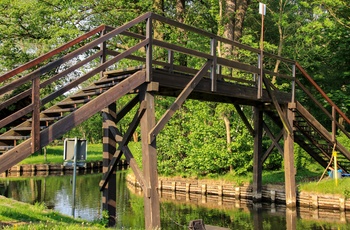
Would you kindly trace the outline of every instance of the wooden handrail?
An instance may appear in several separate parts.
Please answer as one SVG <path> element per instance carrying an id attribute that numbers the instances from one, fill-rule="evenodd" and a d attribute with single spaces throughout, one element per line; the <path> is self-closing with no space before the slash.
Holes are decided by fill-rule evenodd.
<path id="1" fill-rule="evenodd" d="M 350 124 L 350 120 L 339 108 L 326 94 L 318 85 L 298 62 L 296 62 L 296 67 L 300 70 L 302 74 L 315 88 L 323 97 L 331 106 L 335 108 L 335 109 L 341 117 L 342 116 L 347 123 Z"/>
<path id="2" fill-rule="evenodd" d="M 36 65 L 44 61 L 61 52 L 90 37 L 95 34 L 104 30 L 106 25 L 102 25 L 100 26 L 69 42 L 47 53 L 43 55 L 12 70 L 0 76 L 0 83 Z"/>

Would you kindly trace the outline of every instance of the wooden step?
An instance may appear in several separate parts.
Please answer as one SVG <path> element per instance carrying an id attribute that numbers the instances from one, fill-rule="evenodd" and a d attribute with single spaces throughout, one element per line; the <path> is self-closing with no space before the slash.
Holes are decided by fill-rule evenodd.
<path id="1" fill-rule="evenodd" d="M 0 140 L 25 140 L 31 137 L 29 136 L 0 136 Z"/>
<path id="2" fill-rule="evenodd" d="M 100 85 L 96 85 L 92 86 L 82 89 L 83 92 L 87 92 L 95 90 L 100 91 L 105 90 L 103 89 L 108 89 L 115 85 L 119 83 L 119 82 L 117 83 L 109 83 Z"/>
<path id="3" fill-rule="evenodd" d="M 0 151 L 5 152 L 3 151 L 7 151 L 13 148 L 15 146 L 0 146 Z"/>
<path id="4" fill-rule="evenodd" d="M 90 97 L 99 95 L 103 92 L 97 92 L 95 91 L 93 92 L 79 93 L 75 95 L 70 96 L 70 98 L 74 100 L 75 99 L 84 98 L 88 97 L 89 99 Z"/>
<path id="5" fill-rule="evenodd" d="M 96 85 L 98 85 L 111 82 L 120 82 L 120 81 L 125 79 L 131 75 L 121 75 L 123 76 L 110 77 L 104 78 L 94 83 Z"/>
<path id="6" fill-rule="evenodd" d="M 90 101 L 92 99 L 80 99 L 80 100 L 64 101 L 58 103 L 57 106 L 66 106 L 80 104 L 84 104 Z"/>
<path id="7" fill-rule="evenodd" d="M 41 112 L 45 114 L 56 113 L 71 112 L 72 112 L 76 110 L 76 108 L 59 108 L 55 109 L 51 109 Z"/>

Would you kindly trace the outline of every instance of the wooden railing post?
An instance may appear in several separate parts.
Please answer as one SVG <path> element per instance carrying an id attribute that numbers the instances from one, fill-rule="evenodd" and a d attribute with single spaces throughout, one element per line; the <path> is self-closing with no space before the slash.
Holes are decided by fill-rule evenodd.
<path id="1" fill-rule="evenodd" d="M 294 103 L 295 103 L 295 88 L 296 84 L 295 86 L 296 82 L 295 83 L 296 75 L 296 67 L 294 63 L 292 66 L 292 78 L 293 76 L 292 85 L 292 95 L 291 102 Z"/>
<path id="2" fill-rule="evenodd" d="M 31 136 L 32 140 L 31 144 L 32 150 L 32 154 L 40 149 L 40 79 L 41 78 L 37 77 L 32 80 L 32 102 L 33 106 L 32 119 L 32 132 Z"/>
<path id="3" fill-rule="evenodd" d="M 101 53 L 100 60 L 101 65 L 106 62 L 106 41 L 105 41 L 101 43 L 100 48 Z M 102 32 L 101 30 L 101 34 L 100 37 L 101 37 L 106 33 L 106 29 L 105 28 Z M 106 70 L 102 70 L 100 73 L 100 78 L 102 78 L 104 74 L 103 72 Z"/>
<path id="4" fill-rule="evenodd" d="M 336 143 L 336 111 L 335 106 L 332 106 L 332 141 L 335 145 Z"/>
<path id="5" fill-rule="evenodd" d="M 262 93 L 263 77 L 263 53 L 262 50 L 260 54 L 258 54 L 258 67 L 260 70 L 260 74 L 259 72 L 257 79 L 256 78 L 257 83 L 256 81 L 257 89 L 257 99 L 260 99 L 262 97 Z"/>
<path id="6" fill-rule="evenodd" d="M 146 46 L 146 81 L 149 82 L 152 80 L 152 50 L 153 36 L 152 29 L 153 31 L 152 24 L 152 16 L 150 16 L 150 17 L 146 19 L 146 40 L 147 38 L 149 42 L 148 43 Z"/>
<path id="7" fill-rule="evenodd" d="M 168 63 L 170 64 L 169 71 L 171 73 L 173 72 L 174 64 L 174 53 L 173 51 L 169 49 L 168 52 Z"/>
<path id="8" fill-rule="evenodd" d="M 217 67 L 217 62 L 216 49 L 217 43 L 215 38 L 211 38 L 210 45 L 211 49 L 211 53 L 213 60 L 212 59 L 211 72 L 211 76 L 210 74 L 211 80 L 211 91 L 215 92 L 217 89 L 217 75 L 216 71 Z"/>

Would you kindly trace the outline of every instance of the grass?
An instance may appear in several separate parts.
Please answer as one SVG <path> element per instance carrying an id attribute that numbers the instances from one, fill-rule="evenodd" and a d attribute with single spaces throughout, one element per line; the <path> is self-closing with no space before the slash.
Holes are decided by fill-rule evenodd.
<path id="1" fill-rule="evenodd" d="M 336 183 L 334 179 L 328 179 L 328 178 L 318 182 L 314 182 L 304 183 L 300 184 L 299 189 L 299 191 L 304 191 L 322 194 L 336 194 L 341 195 L 348 199 L 349 197 L 350 199 L 350 178 L 346 178 L 338 179 L 338 183 L 336 186 Z"/>
<path id="2" fill-rule="evenodd" d="M 0 196 L 0 229 L 104 229 L 103 220 L 97 220 L 94 222 L 87 222 L 83 220 L 79 219 L 75 219 L 71 217 L 64 215 L 52 210 L 48 210 L 43 204 L 37 203 L 33 205 L 28 204 L 20 202 Z"/>
<path id="3" fill-rule="evenodd" d="M 21 162 L 20 164 L 56 164 L 63 164 L 64 161 L 63 156 L 63 145 L 59 145 L 55 146 L 47 146 L 46 160 L 43 153 L 35 153 L 30 156 Z M 88 144 L 87 153 L 87 162 L 100 161 L 102 160 L 102 144 Z"/>

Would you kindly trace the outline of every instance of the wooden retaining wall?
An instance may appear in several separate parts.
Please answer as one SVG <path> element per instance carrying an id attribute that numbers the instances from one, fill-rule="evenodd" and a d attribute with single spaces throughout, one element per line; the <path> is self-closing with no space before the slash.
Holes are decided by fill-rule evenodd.
<path id="1" fill-rule="evenodd" d="M 29 164 L 27 165 L 16 165 L 12 167 L 8 170 L 1 174 L 0 173 L 0 177 L 17 176 L 31 176 L 58 175 L 73 174 L 73 166 L 65 166 L 61 164 Z M 102 161 L 98 161 L 94 162 L 87 162 L 85 167 L 77 167 L 78 173 L 90 172 L 92 171 L 101 172 L 102 168 Z M 122 169 L 127 168 L 128 165 L 126 161 L 120 160 L 117 165 L 117 169 Z"/>
<path id="2" fill-rule="evenodd" d="M 240 186 L 235 185 L 225 182 L 216 182 L 205 180 L 188 180 L 181 178 L 161 178 L 160 176 L 158 183 L 158 189 L 161 191 L 168 191 L 192 194 L 211 195 L 215 195 L 221 197 L 231 197 L 237 199 L 245 199 L 252 200 L 252 188 L 248 183 Z M 343 211 L 350 210 L 350 200 L 340 195 L 324 194 L 316 194 L 308 192 L 301 192 L 297 194 L 297 204 L 301 207 L 315 209 L 338 210 Z M 263 201 L 268 201 L 272 203 L 285 203 L 285 195 L 284 186 L 276 186 L 269 185 L 263 186 L 262 193 L 262 197 Z M 133 174 L 127 174 L 127 181 L 133 185 L 139 187 L 139 185 Z"/>

